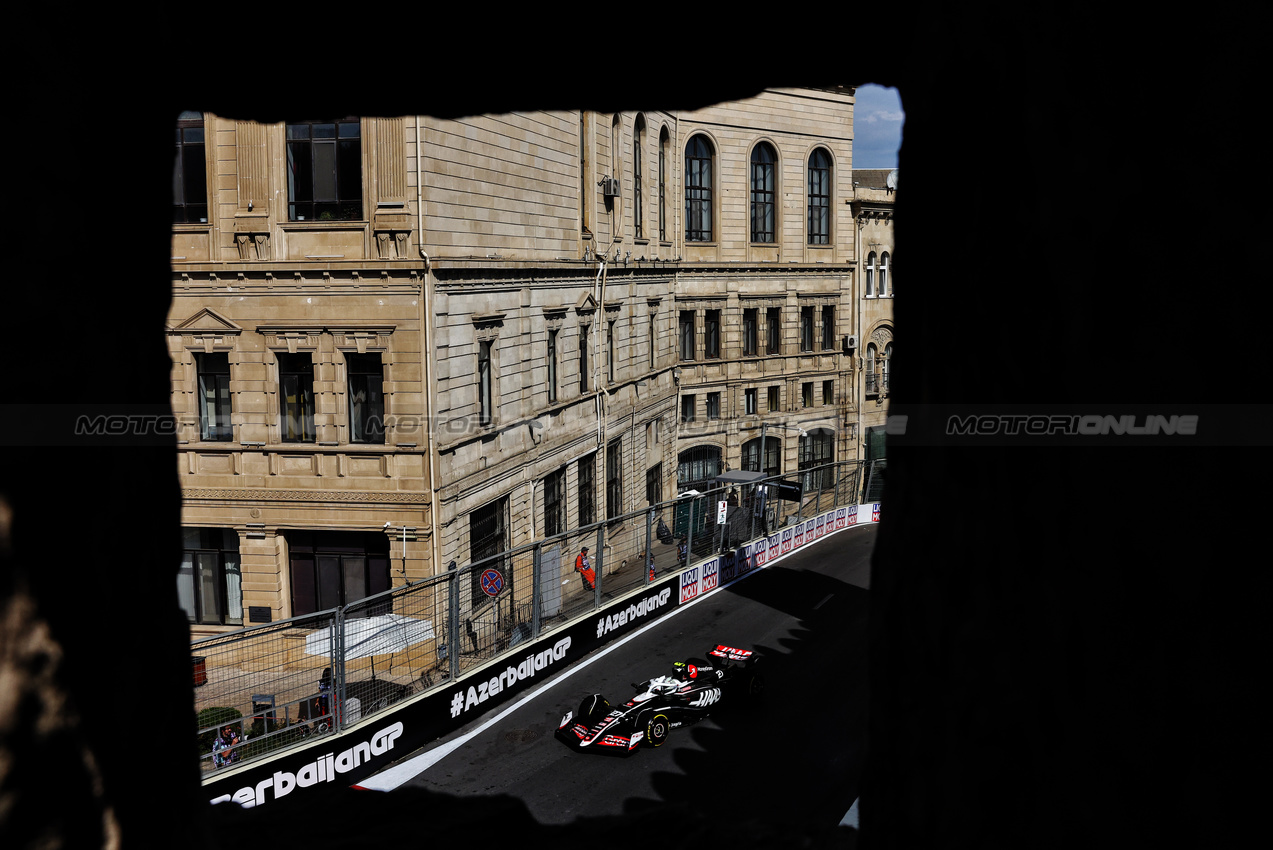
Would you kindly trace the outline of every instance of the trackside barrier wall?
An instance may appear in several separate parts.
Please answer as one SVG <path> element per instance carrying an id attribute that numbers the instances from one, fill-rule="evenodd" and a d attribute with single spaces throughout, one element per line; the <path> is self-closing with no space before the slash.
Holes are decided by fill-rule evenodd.
<path id="1" fill-rule="evenodd" d="M 607 643 L 831 533 L 879 521 L 880 503 L 829 506 L 838 494 L 857 500 L 863 482 L 859 463 L 834 464 L 824 488 L 765 516 L 757 508 L 774 508 L 773 502 L 745 499 L 724 526 L 710 526 L 718 541 L 736 545 L 683 566 L 676 562 L 676 543 L 660 544 L 655 536 L 659 516 L 669 515 L 677 500 L 487 559 L 435 578 L 362 600 L 342 608 L 192 643 L 192 654 L 206 658 L 210 684 L 196 689 L 199 707 L 232 705 L 248 692 L 252 706 L 235 725 L 250 732 L 239 761 L 216 770 L 205 754 L 204 790 L 212 802 L 234 801 L 244 806 L 312 801 L 321 789 L 353 785 L 544 680 Z M 363 633 L 359 621 L 406 623 L 417 641 L 390 653 L 354 658 Z M 573 568 L 579 547 L 590 544 L 597 581 L 590 592 Z M 200 729 L 202 743 L 227 724 L 210 721 Z M 713 506 L 726 497 L 724 488 L 705 495 Z M 750 526 L 758 536 L 742 540 Z"/>

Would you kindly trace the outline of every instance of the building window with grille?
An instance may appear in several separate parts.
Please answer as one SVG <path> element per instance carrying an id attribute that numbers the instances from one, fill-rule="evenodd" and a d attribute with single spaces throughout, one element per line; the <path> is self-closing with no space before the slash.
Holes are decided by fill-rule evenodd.
<path id="1" fill-rule="evenodd" d="M 752 151 L 750 188 L 751 196 L 751 242 L 756 243 L 775 243 L 775 212 L 776 208 L 775 167 L 776 158 L 772 146 L 766 143 L 761 143 Z"/>
<path id="2" fill-rule="evenodd" d="M 290 221 L 358 220 L 362 218 L 362 157 L 359 118 L 351 117 L 342 120 L 287 123 L 286 128 L 288 215 Z"/>
<path id="3" fill-rule="evenodd" d="M 822 308 L 822 339 L 821 346 L 823 351 L 830 351 L 835 349 L 835 307 L 831 305 L 824 305 Z"/>
<path id="4" fill-rule="evenodd" d="M 754 356 L 758 354 L 758 310 L 754 308 L 743 309 L 743 356 Z"/>
<path id="5" fill-rule="evenodd" d="M 566 468 L 554 472 L 544 477 L 544 516 L 543 535 L 549 538 L 566 531 Z"/>
<path id="6" fill-rule="evenodd" d="M 800 313 L 800 350 L 803 352 L 813 352 L 814 344 L 814 306 L 802 306 Z"/>
<path id="7" fill-rule="evenodd" d="M 697 135 L 689 141 L 686 149 L 685 164 L 685 214 L 686 242 L 709 242 L 713 240 L 713 173 L 714 147 L 703 135 Z"/>
<path id="8" fill-rule="evenodd" d="M 232 424 L 231 420 L 232 406 L 230 390 L 230 367 L 227 353 L 196 353 L 194 357 L 196 366 L 199 397 L 200 439 L 204 441 L 232 441 Z"/>
<path id="9" fill-rule="evenodd" d="M 469 570 L 470 580 L 470 603 L 474 608 L 491 601 L 482 588 L 481 575 L 488 569 L 497 569 L 505 581 L 505 592 L 512 596 L 514 574 L 506 557 L 496 557 L 507 553 L 510 548 L 509 527 L 509 497 L 502 497 L 469 513 L 469 542 L 470 564 L 481 565 L 476 569 Z"/>
<path id="10" fill-rule="evenodd" d="M 201 625 L 243 625 L 239 534 L 231 528 L 182 528 L 183 548 L 178 577 L 178 599 L 190 623 Z"/>
<path id="11" fill-rule="evenodd" d="M 354 443 L 385 444 L 384 418 L 385 413 L 383 391 L 384 381 L 381 357 L 378 353 L 364 354 L 346 353 L 348 380 L 349 416 L 350 426 L 350 441 Z"/>
<path id="12" fill-rule="evenodd" d="M 596 479 L 595 475 L 596 455 L 592 454 L 578 461 L 577 467 L 578 489 L 578 526 L 583 527 L 589 525 L 596 521 L 595 499 L 596 491 Z"/>
<path id="13" fill-rule="evenodd" d="M 548 329 L 546 358 L 547 362 L 548 399 L 550 403 L 556 402 L 558 398 L 558 376 L 557 372 L 558 366 L 558 329 Z"/>
<path id="14" fill-rule="evenodd" d="M 681 310 L 679 316 L 679 356 L 681 361 L 693 361 L 695 357 L 695 312 L 691 310 Z"/>
<path id="15" fill-rule="evenodd" d="M 709 359 L 718 359 L 720 355 L 721 325 L 721 311 L 717 309 L 705 310 L 705 357 Z"/>
<path id="16" fill-rule="evenodd" d="M 299 616 L 346 605 L 390 589 L 389 538 L 382 532 L 286 531 L 292 594 L 292 616 Z"/>
<path id="17" fill-rule="evenodd" d="M 765 437 L 763 458 L 761 452 L 761 438 L 757 437 L 744 443 L 741 450 L 741 462 L 743 471 L 761 472 L 768 476 L 776 476 L 781 474 L 781 439 L 769 436 Z"/>
<path id="18" fill-rule="evenodd" d="M 607 445 L 606 454 L 606 501 L 607 519 L 613 520 L 623 514 L 623 497 L 621 455 L 621 443 L 619 439 L 615 439 Z"/>
<path id="19" fill-rule="evenodd" d="M 281 430 L 283 442 L 315 442 L 313 385 L 314 381 L 311 355 L 307 353 L 288 354 L 278 352 L 277 357 L 279 373 Z"/>
<path id="20" fill-rule="evenodd" d="M 721 392 L 711 392 L 706 395 L 706 418 L 709 420 L 720 420 Z"/>
<path id="21" fill-rule="evenodd" d="M 693 422 L 695 418 L 696 400 L 695 396 L 691 394 L 681 396 L 681 423 L 687 423 Z"/>
<path id="22" fill-rule="evenodd" d="M 781 329 L 779 308 L 772 307 L 767 309 L 766 313 L 767 333 L 767 354 L 779 354 L 781 341 Z"/>
<path id="23" fill-rule="evenodd" d="M 206 155 L 204 117 L 201 112 L 187 111 L 180 114 L 176 129 L 176 156 L 173 175 L 173 223 L 206 223 L 208 219 Z"/>
<path id="24" fill-rule="evenodd" d="M 803 472 L 802 481 L 804 492 L 808 492 L 829 489 L 834 486 L 833 468 L 827 466 L 834 462 L 834 432 L 829 429 L 815 429 L 799 439 L 799 470 Z"/>
<path id="25" fill-rule="evenodd" d="M 811 154 L 808 165 L 808 243 L 812 245 L 826 245 L 830 243 L 831 171 L 831 158 L 825 149 L 819 148 Z"/>
<path id="26" fill-rule="evenodd" d="M 722 462 L 722 453 L 720 448 L 713 446 L 697 446 L 678 453 L 677 482 L 678 491 L 693 489 L 704 491 L 710 488 L 715 478 L 721 474 Z"/>

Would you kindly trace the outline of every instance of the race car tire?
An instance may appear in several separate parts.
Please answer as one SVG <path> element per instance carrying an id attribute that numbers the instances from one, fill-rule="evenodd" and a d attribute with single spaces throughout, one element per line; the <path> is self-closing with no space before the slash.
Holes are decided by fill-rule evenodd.
<path id="1" fill-rule="evenodd" d="M 647 721 L 645 725 L 646 741 L 651 748 L 661 746 L 667 739 L 670 728 L 670 722 L 668 716 L 660 712 L 647 716 Z"/>
<path id="2" fill-rule="evenodd" d="M 589 726 L 597 719 L 610 712 L 610 706 L 607 700 L 600 694 L 594 694 L 587 697 L 581 702 L 578 714 L 580 721 Z"/>

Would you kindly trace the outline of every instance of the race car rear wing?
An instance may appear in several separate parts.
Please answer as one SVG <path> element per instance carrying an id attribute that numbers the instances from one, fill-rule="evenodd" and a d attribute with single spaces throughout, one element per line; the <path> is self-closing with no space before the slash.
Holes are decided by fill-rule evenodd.
<path id="1" fill-rule="evenodd" d="M 707 654 L 733 661 L 745 661 L 749 659 L 754 655 L 754 651 L 740 649 L 722 645 L 718 645 Z"/>

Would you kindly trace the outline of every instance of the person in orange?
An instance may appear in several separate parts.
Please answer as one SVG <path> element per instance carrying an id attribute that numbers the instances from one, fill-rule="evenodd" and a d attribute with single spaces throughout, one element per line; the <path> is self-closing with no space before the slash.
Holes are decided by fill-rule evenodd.
<path id="1" fill-rule="evenodd" d="M 580 573 L 584 588 L 589 591 L 593 591 L 595 587 L 595 573 L 591 566 L 588 554 L 588 547 L 584 546 L 577 557 L 575 567 L 576 572 Z"/>

